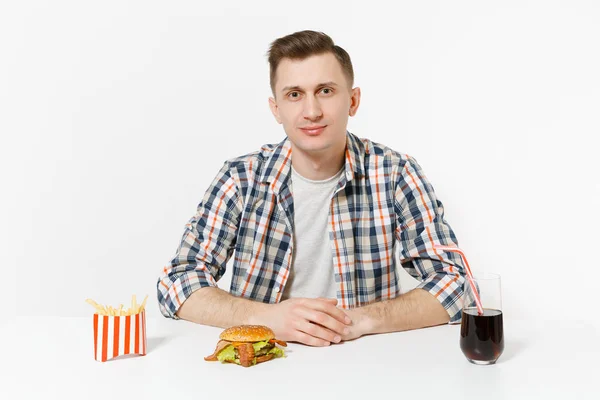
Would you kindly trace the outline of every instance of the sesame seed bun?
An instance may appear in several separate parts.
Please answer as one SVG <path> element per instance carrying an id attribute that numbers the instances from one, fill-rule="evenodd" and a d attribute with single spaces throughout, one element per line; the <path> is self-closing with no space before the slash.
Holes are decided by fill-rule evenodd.
<path id="1" fill-rule="evenodd" d="M 220 334 L 219 338 L 223 340 L 234 342 L 252 342 L 267 341 L 275 338 L 274 332 L 269 327 L 258 325 L 240 325 L 231 327 L 225 330 Z"/>

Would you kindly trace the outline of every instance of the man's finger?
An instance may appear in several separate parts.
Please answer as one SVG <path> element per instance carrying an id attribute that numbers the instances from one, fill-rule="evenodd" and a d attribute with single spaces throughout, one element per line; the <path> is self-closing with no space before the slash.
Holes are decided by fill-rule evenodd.
<path id="1" fill-rule="evenodd" d="M 342 309 L 338 308 L 330 302 L 322 301 L 318 299 L 314 299 L 314 301 L 305 303 L 305 305 L 315 310 L 323 312 L 331 316 L 342 323 L 348 325 L 352 323 L 350 318 Z"/>
<path id="2" fill-rule="evenodd" d="M 325 301 L 330 302 L 333 304 L 337 304 L 338 300 L 335 298 L 325 298 L 321 297 L 317 299 Z"/>
<path id="3" fill-rule="evenodd" d="M 294 337 L 293 341 L 305 344 L 307 345 L 320 347 L 323 346 L 329 346 L 330 342 L 327 341 L 307 334 L 301 331 L 296 331 L 294 335 Z"/>
<path id="4" fill-rule="evenodd" d="M 331 342 L 336 342 L 335 337 L 347 334 L 348 326 L 324 312 L 315 310 L 308 307 L 304 307 L 296 310 L 296 315 L 300 317 L 312 325 L 313 326 L 307 328 L 311 331 L 307 331 L 297 326 L 296 328 L 314 336 L 316 335 Z M 306 328 L 306 325 L 302 325 L 303 328 Z M 317 329 L 317 327 L 321 327 L 323 329 Z"/>
<path id="5" fill-rule="evenodd" d="M 322 326 L 312 323 L 307 320 L 297 322 L 296 329 L 320 340 L 327 342 L 339 343 L 341 340 L 341 335 L 326 328 Z"/>

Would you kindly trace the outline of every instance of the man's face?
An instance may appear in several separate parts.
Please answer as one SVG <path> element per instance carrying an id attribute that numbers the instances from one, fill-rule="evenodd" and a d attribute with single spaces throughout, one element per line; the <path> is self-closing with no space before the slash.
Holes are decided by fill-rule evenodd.
<path id="1" fill-rule="evenodd" d="M 341 66 L 333 54 L 328 53 L 320 55 L 312 56 L 303 60 L 282 59 L 276 71 L 275 98 L 270 98 L 269 103 L 272 111 L 278 123 L 282 124 L 286 133 L 292 144 L 292 149 L 296 149 L 311 155 L 328 155 L 345 148 L 348 117 L 356 113 L 360 100 L 360 88 L 350 88 Z"/>

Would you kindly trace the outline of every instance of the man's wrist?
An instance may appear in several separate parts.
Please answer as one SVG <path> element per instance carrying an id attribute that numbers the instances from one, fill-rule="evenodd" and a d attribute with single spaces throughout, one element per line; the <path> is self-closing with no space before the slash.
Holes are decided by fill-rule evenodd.
<path id="1" fill-rule="evenodd" d="M 251 307 L 248 311 L 244 320 L 244 323 L 250 325 L 267 325 L 265 319 L 265 315 L 268 310 L 272 305 L 267 303 L 257 302 L 253 301 Z"/>
<path id="2" fill-rule="evenodd" d="M 377 333 L 377 322 L 378 322 L 371 312 L 368 312 L 368 310 L 363 310 L 362 313 L 363 314 L 362 321 L 362 333 L 363 335 L 367 335 Z"/>
<path id="3" fill-rule="evenodd" d="M 352 320 L 352 326 L 354 331 L 352 336 L 358 337 L 374 333 L 376 333 L 376 321 L 373 317 L 366 306 L 361 308 L 356 308 L 348 312 L 348 314 Z"/>

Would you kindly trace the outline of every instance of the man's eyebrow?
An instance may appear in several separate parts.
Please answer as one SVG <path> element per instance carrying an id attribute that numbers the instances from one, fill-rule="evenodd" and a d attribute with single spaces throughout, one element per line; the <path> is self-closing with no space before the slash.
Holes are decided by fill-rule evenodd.
<path id="1" fill-rule="evenodd" d="M 287 86 L 282 89 L 281 92 L 285 92 L 289 90 L 304 90 L 301 87 L 296 85 L 297 86 Z M 338 86 L 335 82 L 331 81 L 327 82 L 326 82 L 318 84 L 316 87 L 329 86 Z"/>

